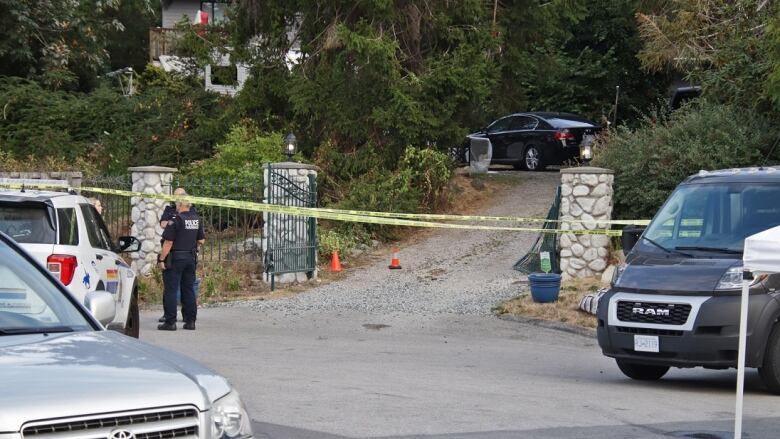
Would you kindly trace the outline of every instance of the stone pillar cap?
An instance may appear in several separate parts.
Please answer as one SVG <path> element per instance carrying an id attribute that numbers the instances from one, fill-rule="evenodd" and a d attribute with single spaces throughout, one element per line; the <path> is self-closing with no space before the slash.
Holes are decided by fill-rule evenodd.
<path id="1" fill-rule="evenodd" d="M 314 165 L 310 164 L 294 162 L 280 162 L 276 163 L 264 163 L 263 166 L 264 169 L 268 169 L 270 164 L 274 169 L 304 169 L 311 170 L 320 171 L 320 168 Z"/>
<path id="2" fill-rule="evenodd" d="M 585 167 L 574 167 L 561 169 L 559 173 L 566 174 L 614 174 L 614 171 L 610 169 L 595 167 L 583 166 Z"/>
<path id="3" fill-rule="evenodd" d="M 128 171 L 132 172 L 163 173 L 173 173 L 178 172 L 177 168 L 166 167 L 160 166 L 141 166 L 137 167 L 128 167 Z"/>

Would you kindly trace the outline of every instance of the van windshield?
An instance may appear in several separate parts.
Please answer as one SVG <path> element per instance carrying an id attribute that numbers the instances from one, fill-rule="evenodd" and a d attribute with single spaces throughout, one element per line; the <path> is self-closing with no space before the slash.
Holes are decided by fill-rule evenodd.
<path id="1" fill-rule="evenodd" d="M 660 210 L 646 231 L 645 236 L 669 249 L 714 249 L 725 251 L 742 252 L 745 238 L 761 231 L 780 225 L 780 185 L 774 184 L 723 183 L 721 184 L 701 184 L 683 185 L 674 192 Z M 654 249 L 644 241 L 641 245 L 643 249 Z"/>

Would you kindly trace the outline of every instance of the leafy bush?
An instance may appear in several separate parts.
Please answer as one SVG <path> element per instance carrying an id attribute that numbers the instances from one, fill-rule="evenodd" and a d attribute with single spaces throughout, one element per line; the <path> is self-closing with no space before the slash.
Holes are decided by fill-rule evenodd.
<path id="1" fill-rule="evenodd" d="M 330 229 L 320 229 L 318 236 L 318 249 L 320 259 L 330 258 L 332 252 L 337 251 L 342 257 L 357 244 L 357 239 L 350 233 L 346 233 Z"/>
<path id="2" fill-rule="evenodd" d="M 190 78 L 183 78 L 173 75 L 163 74 L 169 76 L 167 82 L 175 84 L 174 87 L 145 84 L 142 93 L 130 99 L 134 103 L 132 118 L 129 122 L 126 138 L 130 143 L 130 149 L 134 153 L 130 156 L 129 165 L 146 165 L 151 164 L 180 167 L 186 167 L 190 162 L 207 158 L 213 154 L 213 146 L 223 138 L 236 120 L 233 114 L 228 111 L 232 98 L 205 91 L 202 84 Z"/>
<path id="3" fill-rule="evenodd" d="M 344 209 L 389 212 L 418 212 L 429 211 L 441 206 L 448 201 L 446 190 L 452 176 L 451 162 L 446 154 L 432 149 L 422 149 L 407 147 L 402 158 L 394 169 L 381 166 L 379 156 L 367 147 L 351 156 L 345 156 L 340 160 L 329 161 L 330 167 L 324 167 L 320 179 L 324 185 L 331 206 Z M 396 236 L 397 228 L 390 226 L 348 223 L 341 223 L 336 227 L 340 232 L 360 236 L 360 241 L 365 241 L 371 236 L 386 239 Z M 375 167 L 366 170 L 366 163 L 377 163 Z M 333 174 L 334 170 L 343 174 Z M 341 197 L 334 199 L 334 194 Z"/>
<path id="4" fill-rule="evenodd" d="M 407 147 L 399 164 L 395 170 L 378 167 L 367 171 L 361 175 L 356 175 L 349 185 L 349 190 L 344 198 L 336 204 L 340 207 L 347 209 L 393 212 L 410 212 L 427 211 L 442 204 L 442 197 L 452 175 L 450 161 L 446 154 L 430 149 L 423 150 L 412 147 Z"/>
<path id="5" fill-rule="evenodd" d="M 422 193 L 420 189 L 411 185 L 409 181 L 411 180 L 409 171 L 395 172 L 388 170 L 378 169 L 357 178 L 352 182 L 348 196 L 336 204 L 337 207 L 352 210 L 361 210 L 391 212 L 416 212 L 421 206 L 420 201 L 422 197 Z"/>
<path id="6" fill-rule="evenodd" d="M 114 123 L 119 126 L 123 126 L 125 115 L 133 109 L 122 96 L 102 88 L 89 95 L 85 94 L 46 90 L 34 82 L 17 78 L 0 78 L 0 105 L 2 112 L 0 119 L 0 148 L 20 158 L 30 155 L 38 157 L 56 157 L 66 161 L 74 160 L 78 157 L 86 158 L 90 156 L 101 167 L 109 165 L 103 146 L 103 140 L 109 137 L 107 133 L 114 130 Z"/>
<path id="7" fill-rule="evenodd" d="M 259 131 L 255 123 L 249 120 L 244 120 L 232 126 L 225 139 L 215 147 L 215 153 L 213 157 L 197 162 L 187 171 L 188 174 L 206 177 L 217 177 L 240 178 L 262 181 L 263 175 L 262 164 L 270 162 L 278 162 L 284 159 L 281 147 L 283 143 L 283 136 L 279 133 L 264 134 Z"/>
<path id="8" fill-rule="evenodd" d="M 81 158 L 93 164 L 96 168 L 113 173 L 124 172 L 129 165 L 160 165 L 182 167 L 193 161 L 211 156 L 213 144 L 222 139 L 234 118 L 233 113 L 225 111 L 230 99 L 206 91 L 195 81 L 168 74 L 158 69 L 150 68 L 141 78 L 139 85 L 141 92 L 131 97 L 126 97 L 107 84 L 89 93 L 53 91 L 42 88 L 38 83 L 18 78 L 0 78 L 0 149 L 17 157 L 52 157 L 65 161 L 72 161 Z"/>
<path id="9" fill-rule="evenodd" d="M 424 209 L 430 209 L 438 207 L 446 203 L 446 189 L 453 175 L 452 170 L 452 162 L 446 154 L 432 149 L 420 149 L 408 147 L 404 153 L 400 168 L 400 173 L 406 185 L 413 187 L 421 192 L 420 206 Z"/>
<path id="10" fill-rule="evenodd" d="M 338 202 L 350 196 L 356 187 L 361 186 L 354 181 L 369 178 L 368 175 L 382 169 L 392 169 L 396 164 L 389 158 L 390 154 L 382 155 L 373 144 L 368 144 L 361 148 L 351 151 L 341 151 L 334 142 L 325 142 L 316 148 L 313 161 L 322 171 L 318 176 L 318 187 L 321 205 L 329 205 Z"/>
<path id="11" fill-rule="evenodd" d="M 671 192 L 684 178 L 703 169 L 708 170 L 762 165 L 766 158 L 768 165 L 780 161 L 780 150 L 771 151 L 777 132 L 766 118 L 754 112 L 732 106 L 711 103 L 702 101 L 697 105 L 688 106 L 671 114 L 656 114 L 645 117 L 641 126 L 635 130 L 619 127 L 608 135 L 596 149 L 595 165 L 615 170 L 615 216 L 622 218 L 648 218 L 652 216 Z"/>
<path id="12" fill-rule="evenodd" d="M 0 171 L 7 172 L 38 172 L 45 170 L 51 172 L 76 171 L 82 172 L 85 177 L 90 177 L 98 175 L 102 172 L 95 164 L 83 158 L 78 158 L 74 160 L 68 160 L 52 156 L 40 157 L 30 155 L 26 157 L 17 158 L 10 153 L 0 150 Z"/>

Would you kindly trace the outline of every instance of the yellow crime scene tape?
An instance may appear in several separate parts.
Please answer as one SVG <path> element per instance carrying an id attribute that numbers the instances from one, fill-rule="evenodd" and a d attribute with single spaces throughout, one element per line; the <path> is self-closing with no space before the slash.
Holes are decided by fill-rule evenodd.
<path id="1" fill-rule="evenodd" d="M 316 208 L 276 205 L 272 204 L 186 195 L 184 196 L 145 193 L 114 189 L 91 187 L 78 187 L 80 191 L 111 195 L 171 201 L 186 201 L 197 205 L 240 209 L 252 211 L 310 217 L 327 220 L 354 222 L 382 225 L 470 230 L 501 231 L 558 234 L 579 234 L 619 236 L 623 233 L 619 230 L 599 229 L 588 229 L 582 226 L 583 220 L 551 220 L 536 218 L 431 214 L 414 214 Z M 546 229 L 548 228 L 443 223 L 432 220 L 486 222 L 550 222 L 571 225 L 565 229 Z M 63 189 L 62 185 L 40 184 L 0 183 L 0 187 L 11 189 Z M 650 221 L 609 220 L 611 221 L 597 221 L 598 224 L 643 225 Z M 574 225 L 578 225 L 581 229 L 573 229 Z"/>
<path id="2" fill-rule="evenodd" d="M 583 223 L 592 221 L 574 219 L 568 220 L 520 217 L 492 216 L 456 215 L 446 214 L 428 214 L 406 213 L 382 212 L 318 208 L 318 210 L 330 212 L 347 214 L 361 216 L 368 216 L 394 218 L 429 220 L 460 221 L 493 222 L 554 223 Z M 600 224 L 615 225 L 634 225 L 645 226 L 649 224 L 651 220 L 604 220 L 600 221 L 595 221 Z"/>

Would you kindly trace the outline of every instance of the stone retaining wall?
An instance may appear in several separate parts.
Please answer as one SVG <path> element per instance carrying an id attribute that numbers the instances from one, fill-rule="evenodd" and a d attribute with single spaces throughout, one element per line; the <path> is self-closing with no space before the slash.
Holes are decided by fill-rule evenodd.
<path id="1" fill-rule="evenodd" d="M 0 172 L 0 178 L 28 179 L 41 180 L 66 180 L 68 183 L 68 187 L 77 188 L 82 186 L 83 175 L 82 172 L 74 171 L 65 171 L 63 172 Z"/>

